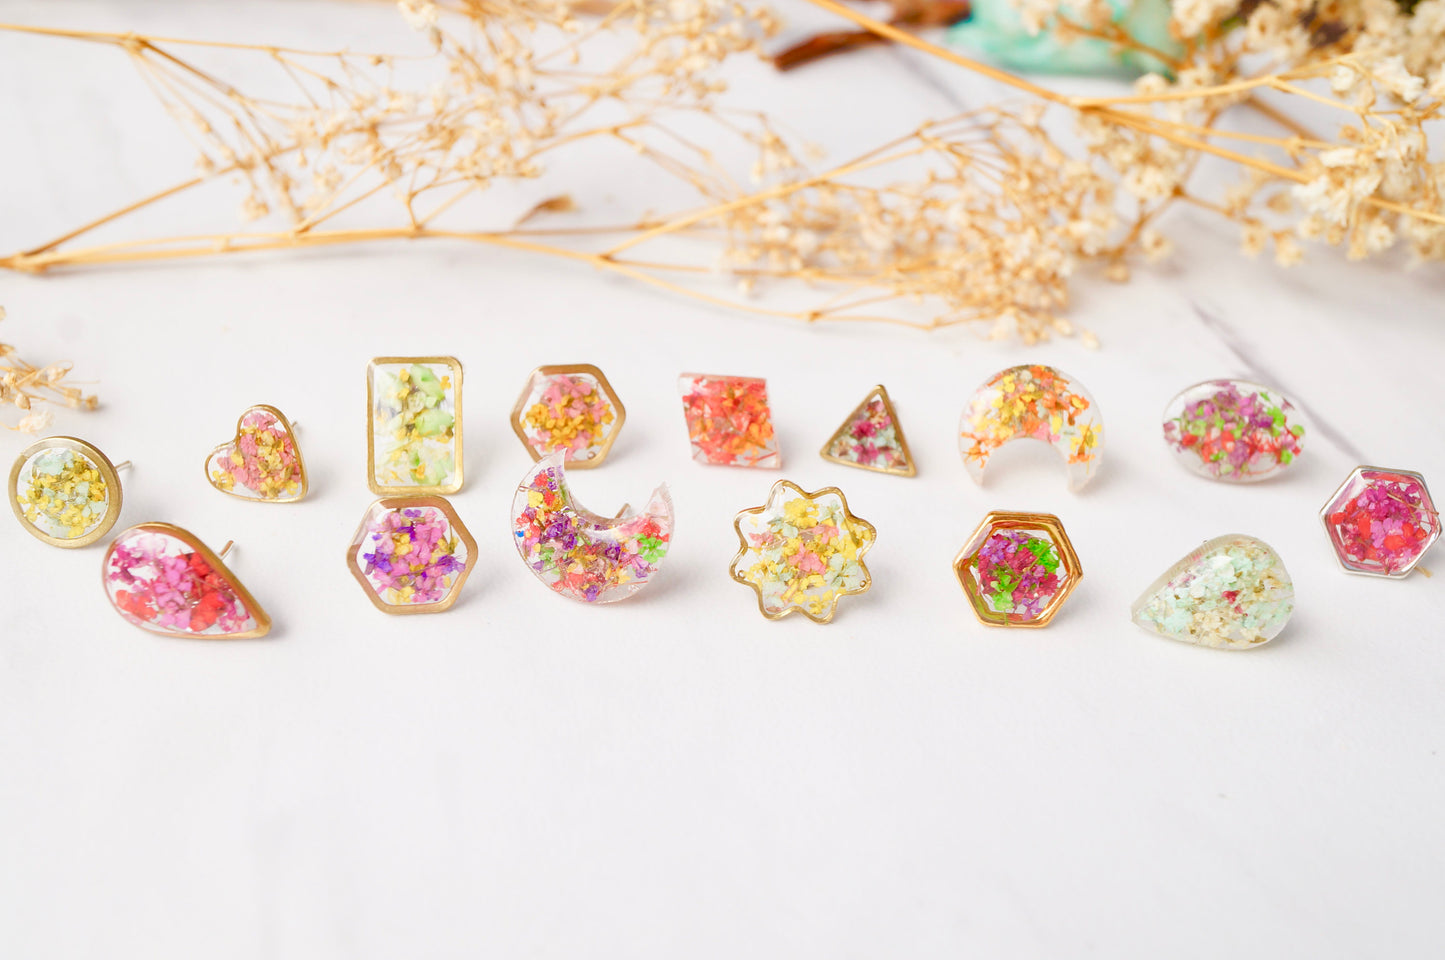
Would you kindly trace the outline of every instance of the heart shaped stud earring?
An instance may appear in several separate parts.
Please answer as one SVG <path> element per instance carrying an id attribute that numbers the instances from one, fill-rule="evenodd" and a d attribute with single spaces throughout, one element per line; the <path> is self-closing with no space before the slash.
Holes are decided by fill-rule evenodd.
<path id="1" fill-rule="evenodd" d="M 206 461 L 206 478 L 216 490 L 241 499 L 259 502 L 284 503 L 300 501 L 307 495 L 308 483 L 304 461 L 295 438 L 295 427 L 277 408 L 266 405 L 255 405 L 246 410 L 238 420 L 235 437 L 215 448 Z"/>
<path id="2" fill-rule="evenodd" d="M 102 564 L 103 583 L 109 601 L 124 620 L 140 628 L 164 636 L 209 639 L 240 639 L 260 637 L 268 634 L 272 622 L 260 605 L 221 561 L 233 544 L 229 543 L 217 555 L 186 530 L 168 523 L 150 522 L 131 527 L 119 535 L 108 548 Z"/>
<path id="3" fill-rule="evenodd" d="M 24 530 L 43 542 L 63 548 L 84 547 L 103 537 L 119 519 L 122 503 L 122 489 L 117 473 L 130 466 L 129 460 L 115 465 L 96 446 L 73 437 L 55 436 L 38 441 L 23 450 L 12 467 L 7 488 L 12 509 Z"/>

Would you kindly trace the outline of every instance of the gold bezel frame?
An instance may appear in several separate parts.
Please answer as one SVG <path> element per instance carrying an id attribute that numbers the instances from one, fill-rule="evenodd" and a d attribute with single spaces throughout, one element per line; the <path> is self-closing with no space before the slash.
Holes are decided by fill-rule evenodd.
<path id="1" fill-rule="evenodd" d="M 529 374 L 526 383 L 513 408 L 510 420 L 513 429 L 531 456 L 534 463 L 539 462 L 546 455 L 538 452 L 526 434 L 522 424 L 525 404 L 531 394 L 534 381 L 538 376 L 573 375 L 584 374 L 593 378 L 613 406 L 615 413 L 615 422 L 605 439 L 597 456 L 589 460 L 564 459 L 567 469 L 590 469 L 601 465 L 606 459 L 626 420 L 625 407 L 603 372 L 594 364 L 560 364 L 539 366 Z"/>
<path id="2" fill-rule="evenodd" d="M 53 546 L 69 549 L 85 547 L 99 540 L 111 530 L 119 519 L 123 503 L 123 492 L 116 467 L 104 453 L 88 442 L 70 436 L 53 436 L 38 441 L 26 447 L 17 457 L 9 473 L 8 494 L 12 510 L 23 528 L 35 538 Z M 83 455 L 96 465 L 109 491 L 114 491 L 108 502 L 106 512 L 96 529 L 78 538 L 56 538 L 42 532 L 26 519 L 18 499 L 17 484 L 22 467 L 32 457 L 48 448 L 61 448 Z"/>
<path id="3" fill-rule="evenodd" d="M 771 486 L 766 502 L 759 507 L 742 510 L 735 515 L 734 529 L 740 543 L 740 548 L 731 561 L 729 571 L 733 580 L 748 587 L 754 591 L 760 613 L 770 621 L 780 620 L 796 612 L 816 623 L 829 624 L 836 616 L 838 601 L 843 597 L 860 595 L 871 589 L 872 579 L 864 558 L 876 542 L 877 535 L 875 526 L 851 512 L 845 494 L 837 486 L 828 486 L 812 492 L 804 491 L 797 483 L 781 478 Z M 872 536 L 867 545 L 858 551 L 858 562 L 865 578 L 859 588 L 836 592 L 826 616 L 816 616 L 800 605 L 792 604 L 780 612 L 770 613 L 764 605 L 761 587 L 741 575 L 738 570 L 738 564 L 751 549 L 741 529 L 741 522 L 744 516 L 761 514 L 766 512 L 780 488 L 789 488 L 803 498 L 813 501 L 826 495 L 837 495 L 846 519 L 866 527 Z"/>
<path id="4" fill-rule="evenodd" d="M 146 522 L 126 528 L 108 547 L 102 561 L 102 585 L 108 601 L 114 606 L 108 581 L 108 566 L 116 543 L 125 536 L 135 531 L 162 533 L 180 540 L 199 553 L 212 569 L 222 576 L 251 613 L 257 625 L 254 629 L 239 633 L 217 634 L 193 634 L 153 628 L 144 624 L 135 623 L 122 615 L 124 621 L 153 635 L 190 640 L 231 640 L 252 639 L 265 636 L 271 630 L 272 620 L 264 609 L 235 574 L 226 566 L 219 556 L 190 532 L 174 524 L 163 522 Z"/>
<path id="5" fill-rule="evenodd" d="M 1053 514 L 1012 511 L 990 511 L 973 531 L 952 562 L 954 573 L 978 620 L 986 626 L 1013 628 L 1041 628 L 1048 625 L 1083 577 L 1081 564 L 1059 518 Z M 1037 618 L 1027 621 L 1014 620 L 1012 614 L 995 612 L 989 608 L 979 592 L 975 574 L 977 560 L 974 555 L 989 535 L 1003 529 L 1041 530 L 1047 533 L 1059 551 L 1066 574 L 1059 590 Z"/>
<path id="6" fill-rule="evenodd" d="M 451 608 L 456 602 L 477 558 L 478 545 L 448 500 L 439 496 L 416 496 L 381 497 L 368 506 L 347 550 L 346 559 L 348 568 L 363 588 L 374 606 L 388 615 L 407 615 L 441 613 Z M 454 532 L 467 548 L 467 562 L 444 600 L 424 604 L 399 605 L 386 603 L 377 593 L 356 560 L 362 546 L 363 526 L 371 512 L 379 505 L 389 511 L 421 507 L 432 507 L 441 511 L 448 519 Z"/>
<path id="7" fill-rule="evenodd" d="M 854 468 L 896 476 L 913 477 L 917 474 L 915 461 L 895 409 L 884 385 L 878 383 L 847 416 L 837 429 L 833 432 L 820 450 L 820 456 L 827 461 Z M 905 469 L 871 466 L 830 454 L 831 448 L 865 408 L 876 393 L 881 399 L 886 413 L 892 420 L 898 443 L 905 457 L 907 465 Z"/>
<path id="8" fill-rule="evenodd" d="M 249 407 L 238 417 L 235 437 L 217 446 L 207 455 L 203 468 L 208 482 L 217 491 L 240 500 L 249 502 L 283 504 L 299 502 L 307 496 L 309 489 L 309 482 L 303 454 L 292 423 L 278 408 L 267 404 L 256 404 Z M 291 440 L 295 452 L 300 475 L 301 488 L 299 493 L 293 497 L 277 498 L 252 497 L 226 490 L 217 485 L 209 471 L 210 462 L 224 449 L 236 443 L 242 423 L 250 413 L 259 410 L 264 411 L 276 417 Z"/>
<path id="9" fill-rule="evenodd" d="M 449 356 L 388 356 L 372 358 L 367 367 L 367 481 L 369 490 L 380 497 L 447 495 L 459 492 L 464 484 L 463 413 L 462 383 L 463 379 L 463 366 L 457 358 Z M 384 486 L 377 483 L 374 459 L 375 453 L 375 442 L 373 422 L 374 408 L 374 376 L 376 366 L 392 364 L 435 364 L 449 366 L 453 372 L 455 478 L 453 483 L 442 486 Z"/>

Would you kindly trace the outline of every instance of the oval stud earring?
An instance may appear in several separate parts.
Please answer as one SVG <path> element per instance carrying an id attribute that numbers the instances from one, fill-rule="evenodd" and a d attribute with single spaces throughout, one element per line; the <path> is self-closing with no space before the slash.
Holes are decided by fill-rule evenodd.
<path id="1" fill-rule="evenodd" d="M 121 512 L 122 490 L 117 471 L 130 467 L 130 460 L 114 465 L 105 454 L 91 444 L 73 437 L 55 436 L 33 443 L 20 453 L 11 470 L 7 489 L 12 509 L 24 530 L 43 542 L 63 548 L 82 548 L 101 538 L 113 528 Z"/>
<path id="2" fill-rule="evenodd" d="M 164 636 L 205 639 L 244 639 L 265 636 L 271 628 L 271 618 L 221 560 L 233 545 L 230 541 L 216 554 L 190 532 L 169 523 L 149 522 L 126 529 L 108 547 L 102 566 L 102 581 L 108 600 L 124 620 L 144 630 Z"/>
<path id="3" fill-rule="evenodd" d="M 295 436 L 297 427 L 278 409 L 268 405 L 253 405 L 240 416 L 233 439 L 216 447 L 206 460 L 206 477 L 215 489 L 237 498 L 256 502 L 287 503 L 302 500 L 308 492 L 308 481 L 304 461 Z"/>

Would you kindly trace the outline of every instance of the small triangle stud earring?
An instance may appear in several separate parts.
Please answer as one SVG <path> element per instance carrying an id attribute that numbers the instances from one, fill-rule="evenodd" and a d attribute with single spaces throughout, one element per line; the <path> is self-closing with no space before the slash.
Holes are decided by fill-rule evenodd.
<path id="1" fill-rule="evenodd" d="M 240 499 L 266 503 L 297 502 L 306 496 L 308 488 L 306 468 L 295 436 L 296 428 L 279 409 L 268 405 L 255 405 L 246 410 L 239 418 L 234 439 L 216 447 L 206 460 L 206 477 L 215 489 Z"/>
<path id="2" fill-rule="evenodd" d="M 916 476 L 916 467 L 898 418 L 885 387 L 881 384 L 875 386 L 837 429 L 820 451 L 822 459 L 866 470 L 907 477 Z"/>

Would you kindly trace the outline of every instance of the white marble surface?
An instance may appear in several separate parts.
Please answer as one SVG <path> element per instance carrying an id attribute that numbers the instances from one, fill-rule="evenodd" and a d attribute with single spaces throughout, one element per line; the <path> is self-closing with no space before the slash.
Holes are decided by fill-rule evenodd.
<path id="1" fill-rule="evenodd" d="M 100 412 L 55 423 L 133 461 L 122 524 L 169 519 L 214 544 L 236 538 L 232 565 L 277 620 L 271 640 L 222 644 L 164 641 L 125 626 L 106 605 L 95 575 L 101 552 L 46 549 L 4 520 L 0 558 L 0 953 L 7 957 L 1039 957 L 1274 957 L 1437 956 L 1444 933 L 1445 581 L 1356 579 L 1336 569 L 1315 511 L 1357 461 L 1418 468 L 1445 490 L 1437 395 L 1445 347 L 1440 270 L 1353 264 L 1326 252 L 1289 274 L 1237 256 L 1233 231 L 1201 215 L 1170 220 L 1178 259 L 1121 287 L 1082 279 L 1074 318 L 1104 341 L 1097 352 L 1068 340 L 1037 349 L 881 328 L 807 328 L 730 314 L 528 254 L 437 243 L 0 279 L 1 338 L 37 361 L 69 357 L 106 401 Z M 467 364 L 468 487 L 454 501 L 482 546 L 464 601 L 442 617 L 386 619 L 364 600 L 341 557 L 364 506 L 363 369 L 373 354 L 452 352 Z M 30 244 L 184 175 L 190 156 L 119 54 L 0 33 L 0 249 Z M 507 545 L 506 508 L 528 461 L 504 417 L 533 365 L 577 360 L 601 365 L 630 410 L 611 463 L 576 479 L 577 495 L 600 510 L 670 482 L 680 530 L 662 582 L 630 603 L 590 610 L 548 594 Z M 697 367 L 769 376 L 789 478 L 809 487 L 837 483 L 879 531 L 872 592 L 845 605 L 832 626 L 762 620 L 749 591 L 728 580 L 733 511 L 760 503 L 775 475 L 699 467 L 689 461 L 673 376 Z M 1279 641 L 1245 655 L 1193 648 L 1147 635 L 1128 622 L 1128 602 L 1167 565 L 1206 538 L 1235 530 L 1266 538 L 1296 577 L 1299 612 Z M 996 93 L 948 69 L 881 49 L 779 79 L 760 67 L 733 71 L 737 99 L 776 110 L 839 156 Z M 1010 451 L 985 489 L 968 481 L 951 437 L 964 398 L 994 369 L 1023 360 L 1056 363 L 1088 384 L 1107 416 L 1108 451 L 1100 480 L 1076 497 L 1048 452 Z M 1305 404 L 1316 427 L 1299 468 L 1279 482 L 1241 490 L 1198 481 L 1174 463 L 1158 437 L 1158 412 L 1179 387 L 1222 374 L 1272 382 Z M 992 632 L 975 623 L 950 573 L 950 556 L 987 508 L 1056 511 L 1082 554 L 1086 580 L 1048 631 Z M 384 4 L 7 2 L 0 19 L 315 45 L 381 46 L 406 35 Z M 274 403 L 302 422 L 314 496 L 298 507 L 258 508 L 211 492 L 200 465 L 248 403 Z M 921 466 L 916 481 L 871 475 L 822 462 L 814 450 L 875 381 L 889 385 Z M 590 188 L 624 196 L 649 184 L 602 166 Z M 1 435 L 3 463 L 27 441 Z"/>

